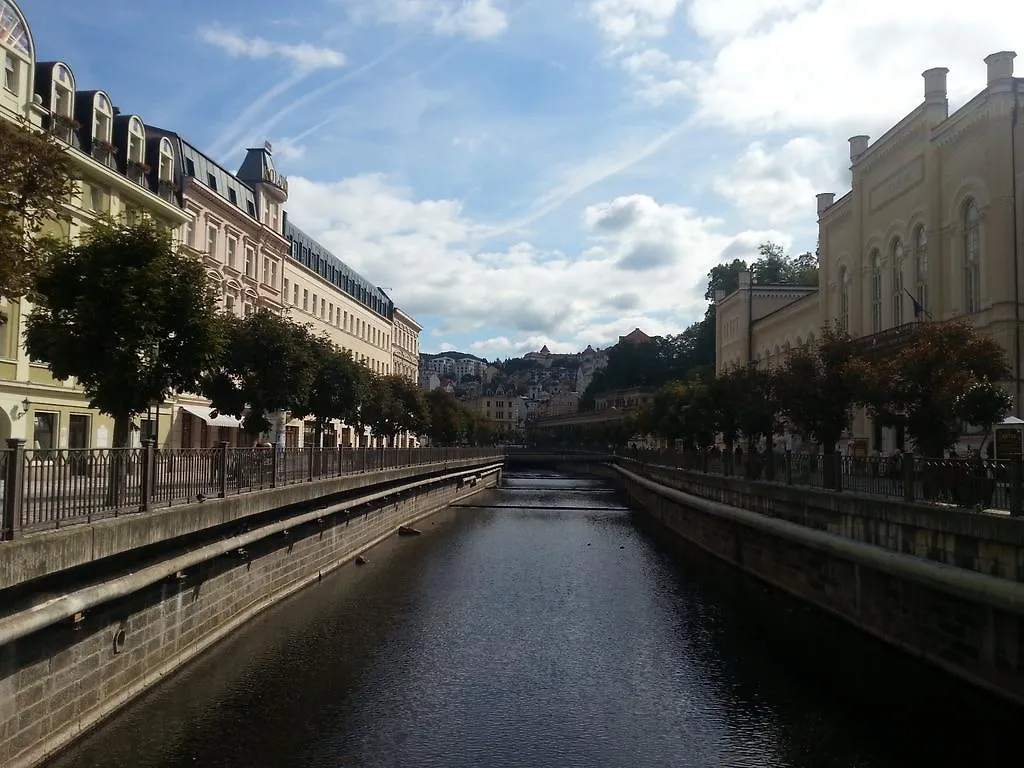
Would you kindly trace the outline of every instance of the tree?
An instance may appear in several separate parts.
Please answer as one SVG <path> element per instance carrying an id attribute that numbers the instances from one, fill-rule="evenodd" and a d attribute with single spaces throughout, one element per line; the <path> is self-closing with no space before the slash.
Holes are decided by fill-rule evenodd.
<path id="1" fill-rule="evenodd" d="M 768 242 L 759 246 L 759 258 L 750 266 L 752 284 L 761 285 L 803 285 L 812 286 L 818 284 L 818 256 L 809 252 L 793 257 L 788 256 L 782 247 L 772 242 Z"/>
<path id="2" fill-rule="evenodd" d="M 333 419 L 338 419 L 346 423 L 355 423 L 358 418 L 359 407 L 364 397 L 366 383 L 365 368 L 356 362 L 349 351 L 342 352 L 326 337 L 310 339 L 310 355 L 314 373 L 307 394 L 307 400 L 303 403 L 295 405 L 291 412 L 293 416 L 313 416 L 315 425 L 315 444 L 319 445 L 326 424 Z"/>
<path id="3" fill-rule="evenodd" d="M 225 342 L 223 352 L 207 370 L 201 381 L 200 391 L 218 411 L 241 418 L 244 431 L 253 438 L 269 430 L 271 425 L 266 415 L 280 411 L 289 411 L 300 418 L 310 411 L 310 394 L 317 368 L 315 340 L 307 327 L 298 325 L 279 315 L 261 310 L 242 318 L 221 315 L 220 321 Z"/>
<path id="4" fill-rule="evenodd" d="M 131 226 L 111 220 L 101 220 L 85 233 L 80 243 L 52 242 L 49 270 L 38 276 L 31 296 L 36 305 L 26 322 L 26 347 L 31 358 L 47 363 L 59 382 L 74 377 L 82 386 L 93 407 L 114 417 L 114 447 L 128 446 L 132 418 L 177 391 L 195 391 L 204 371 L 216 360 L 224 346 L 214 298 L 201 263 L 173 246 L 170 233 L 147 219 Z"/>
<path id="5" fill-rule="evenodd" d="M 0 296 L 14 301 L 30 291 L 35 276 L 45 271 L 47 256 L 60 252 L 39 241 L 45 224 L 65 217 L 64 211 L 76 189 L 71 160 L 67 150 L 50 135 L 33 129 L 24 122 L 18 123 L 0 119 Z"/>
<path id="6" fill-rule="evenodd" d="M 458 443 L 468 430 L 468 421 L 463 413 L 463 408 L 453 396 L 441 389 L 434 389 L 427 393 L 424 398 L 427 416 L 426 434 L 434 445 L 452 445 Z"/>
<path id="7" fill-rule="evenodd" d="M 797 431 L 821 444 L 826 454 L 833 454 L 837 443 L 850 424 L 859 393 L 863 390 L 860 374 L 862 370 L 856 344 L 843 332 L 837 329 L 824 328 L 820 342 L 812 346 L 793 350 L 776 377 L 776 390 L 781 412 Z"/>
<path id="8" fill-rule="evenodd" d="M 402 377 L 394 375 L 370 375 L 366 393 L 360 411 L 360 421 L 365 426 L 370 426 L 375 433 L 393 440 L 395 436 L 405 431 L 420 432 L 426 424 L 426 411 L 418 388 L 410 382 Z"/>
<path id="9" fill-rule="evenodd" d="M 736 417 L 737 425 L 747 440 L 749 450 L 753 450 L 756 442 L 763 437 L 770 441 L 777 430 L 779 406 L 776 394 L 776 384 L 774 372 L 767 369 L 760 369 L 751 365 L 735 367 L 724 374 L 728 387 L 736 401 Z"/>
<path id="10" fill-rule="evenodd" d="M 925 456 L 940 457 L 955 444 L 965 422 L 988 428 L 1001 419 L 1010 408 L 1012 401 L 1008 394 L 1000 395 L 995 383 L 1009 378 L 1010 370 L 1003 349 L 993 339 L 979 335 L 967 321 L 923 324 L 917 327 L 906 344 L 887 360 L 864 364 L 865 390 L 863 400 L 871 415 L 886 426 L 904 427 L 914 441 L 917 451 Z"/>

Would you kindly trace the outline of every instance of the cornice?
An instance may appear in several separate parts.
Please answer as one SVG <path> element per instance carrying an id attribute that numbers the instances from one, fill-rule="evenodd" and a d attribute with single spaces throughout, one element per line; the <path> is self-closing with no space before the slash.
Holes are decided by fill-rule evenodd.
<path id="1" fill-rule="evenodd" d="M 860 173 L 869 172 L 886 158 L 906 146 L 914 140 L 923 143 L 928 139 L 927 125 L 923 119 L 927 105 L 922 103 L 912 112 L 906 116 L 869 146 L 865 153 L 853 163 L 853 167 Z"/>

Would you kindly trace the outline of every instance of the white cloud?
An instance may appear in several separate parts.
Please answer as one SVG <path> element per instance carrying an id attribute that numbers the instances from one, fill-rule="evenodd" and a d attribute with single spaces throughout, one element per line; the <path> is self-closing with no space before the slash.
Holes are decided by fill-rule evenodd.
<path id="1" fill-rule="evenodd" d="M 385 24 L 425 24 L 437 34 L 447 36 L 462 36 L 472 39 L 487 39 L 500 36 L 508 29 L 508 18 L 505 12 L 495 4 L 495 0 L 362 0 L 353 6 L 349 4 L 351 0 L 345 0 L 346 5 L 355 18 Z"/>
<path id="2" fill-rule="evenodd" d="M 293 140 L 288 138 L 283 138 L 272 142 L 274 156 L 278 159 L 288 162 L 297 162 L 303 160 L 306 154 L 306 150 L 305 146 L 297 143 Z"/>
<path id="3" fill-rule="evenodd" d="M 213 26 L 206 26 L 200 29 L 200 36 L 203 41 L 224 51 L 230 56 L 238 58 L 264 59 L 269 58 L 282 58 L 289 61 L 302 70 L 307 71 L 343 67 L 346 63 L 346 57 L 342 52 L 329 48 L 316 46 L 306 43 L 291 44 L 274 42 L 258 37 L 246 37 L 238 33 Z"/>
<path id="4" fill-rule="evenodd" d="M 505 332 L 481 343 L 493 352 L 539 346 L 534 341 L 582 348 L 588 343 L 605 344 L 638 325 L 652 331 L 679 330 L 704 312 L 703 294 L 707 271 L 722 258 L 754 253 L 757 243 L 769 238 L 788 244 L 786 237 L 776 232 L 748 232 L 733 236 L 723 231 L 721 222 L 676 205 L 662 204 L 647 196 L 633 195 L 586 208 L 581 221 L 592 246 L 575 255 L 545 250 L 523 241 L 502 250 L 480 251 L 470 245 L 486 226 L 469 218 L 457 200 L 416 200 L 411 190 L 395 185 L 382 175 L 357 176 L 334 183 L 320 183 L 291 175 L 289 207 L 293 221 L 374 282 L 391 287 L 394 300 L 415 315 L 444 318 L 437 332 L 441 337 L 499 327 Z"/>
<path id="5" fill-rule="evenodd" d="M 842 147 L 837 144 L 823 142 L 813 137 L 797 137 L 786 142 L 775 151 L 771 151 L 760 141 L 751 143 L 728 171 L 717 176 L 713 182 L 714 190 L 739 210 L 747 221 L 756 225 L 778 226 L 802 220 L 809 221 L 815 214 L 815 193 L 844 187 L 847 182 L 840 179 L 838 171 L 842 164 Z"/>
<path id="6" fill-rule="evenodd" d="M 612 43 L 622 45 L 645 38 L 655 38 L 667 35 L 674 17 L 683 4 L 682 0 L 591 0 L 589 9 L 603 35 Z"/>

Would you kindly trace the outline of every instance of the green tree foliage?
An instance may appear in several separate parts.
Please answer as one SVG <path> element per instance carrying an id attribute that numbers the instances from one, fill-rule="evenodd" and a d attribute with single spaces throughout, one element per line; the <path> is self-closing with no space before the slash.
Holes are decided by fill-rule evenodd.
<path id="1" fill-rule="evenodd" d="M 453 445 L 458 443 L 466 436 L 468 423 L 464 415 L 464 407 L 451 394 L 439 388 L 430 391 L 424 397 L 425 406 L 428 417 L 428 424 L 426 433 L 434 445 Z"/>
<path id="2" fill-rule="evenodd" d="M 284 317 L 265 311 L 257 311 L 244 318 L 221 316 L 220 323 L 226 343 L 222 353 L 208 369 L 201 380 L 200 392 L 211 401 L 214 408 L 242 419 L 244 432 L 254 437 L 270 429 L 268 415 L 280 411 L 288 411 L 300 417 L 309 413 L 311 391 L 317 371 L 314 338 L 307 327 L 298 325 Z"/>
<path id="3" fill-rule="evenodd" d="M 59 382 L 73 377 L 81 384 L 93 407 L 115 418 L 114 446 L 127 446 L 132 418 L 176 391 L 195 391 L 204 372 L 217 360 L 224 343 L 215 303 L 201 263 L 175 248 L 169 233 L 147 219 L 131 227 L 111 220 L 102 220 L 85 233 L 80 243 L 51 242 L 50 269 L 37 277 L 31 296 L 36 306 L 26 323 L 26 348 L 33 359 L 47 363 Z"/>
<path id="4" fill-rule="evenodd" d="M 69 152 L 50 135 L 33 129 L 26 124 L 0 119 L 0 296 L 13 301 L 30 291 L 35 277 L 46 270 L 48 255 L 62 253 L 39 241 L 46 223 L 66 218 L 65 208 L 76 188 Z"/>
<path id="5" fill-rule="evenodd" d="M 886 426 L 904 427 L 915 442 L 919 453 L 938 457 L 955 444 L 963 423 L 971 423 L 987 429 L 1000 420 L 1010 408 L 1012 402 L 1008 395 L 1000 395 L 994 383 L 1008 379 L 1011 373 L 1003 349 L 993 339 L 979 335 L 967 321 L 930 323 L 916 328 L 911 339 L 888 360 L 864 364 L 865 392 L 863 399 L 871 414 Z"/>
<path id="6" fill-rule="evenodd" d="M 371 427 L 374 433 L 391 439 L 406 431 L 419 433 L 426 427 L 427 411 L 419 389 L 411 382 L 397 375 L 371 375 L 366 388 L 366 392 L 360 410 L 360 420 L 363 425 Z"/>
<path id="7" fill-rule="evenodd" d="M 307 401 L 295 407 L 292 413 L 295 417 L 310 416 L 314 418 L 316 442 L 318 446 L 326 425 L 334 418 L 349 424 L 357 423 L 360 405 L 364 399 L 367 382 L 367 370 L 355 361 L 349 351 L 342 352 L 326 337 L 309 339 L 313 375 L 307 394 Z"/>
<path id="8" fill-rule="evenodd" d="M 797 431 L 821 444 L 828 455 L 834 453 L 836 444 L 850 424 L 854 408 L 863 389 L 861 378 L 863 370 L 856 344 L 844 333 L 834 328 L 825 328 L 820 341 L 814 345 L 792 351 L 783 367 L 776 373 L 776 390 L 780 411 Z"/>

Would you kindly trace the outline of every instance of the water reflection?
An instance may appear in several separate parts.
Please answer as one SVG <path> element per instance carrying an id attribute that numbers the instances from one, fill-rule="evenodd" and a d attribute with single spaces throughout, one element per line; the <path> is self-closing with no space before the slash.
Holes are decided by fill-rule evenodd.
<path id="1" fill-rule="evenodd" d="M 347 567 L 256 620 L 237 636 L 130 707 L 51 765 L 62 768 L 95 766 L 264 768 L 366 766 L 557 768 L 636 766 L 736 767 L 812 766 L 822 768 L 954 764 L 959 749 L 983 762 L 973 724 L 958 716 L 962 729 L 936 729 L 929 710 L 903 710 L 895 720 L 884 703 L 910 701 L 890 689 L 920 689 L 929 698 L 953 690 L 908 662 L 691 549 L 670 544 L 637 522 L 616 494 L 596 480 L 539 473 L 507 478 L 506 488 L 473 497 L 472 506 L 447 511 L 427 522 L 424 537 L 390 540 L 372 553 L 368 568 Z M 999 710 L 981 719 L 990 729 L 987 745 L 997 744 Z"/>

